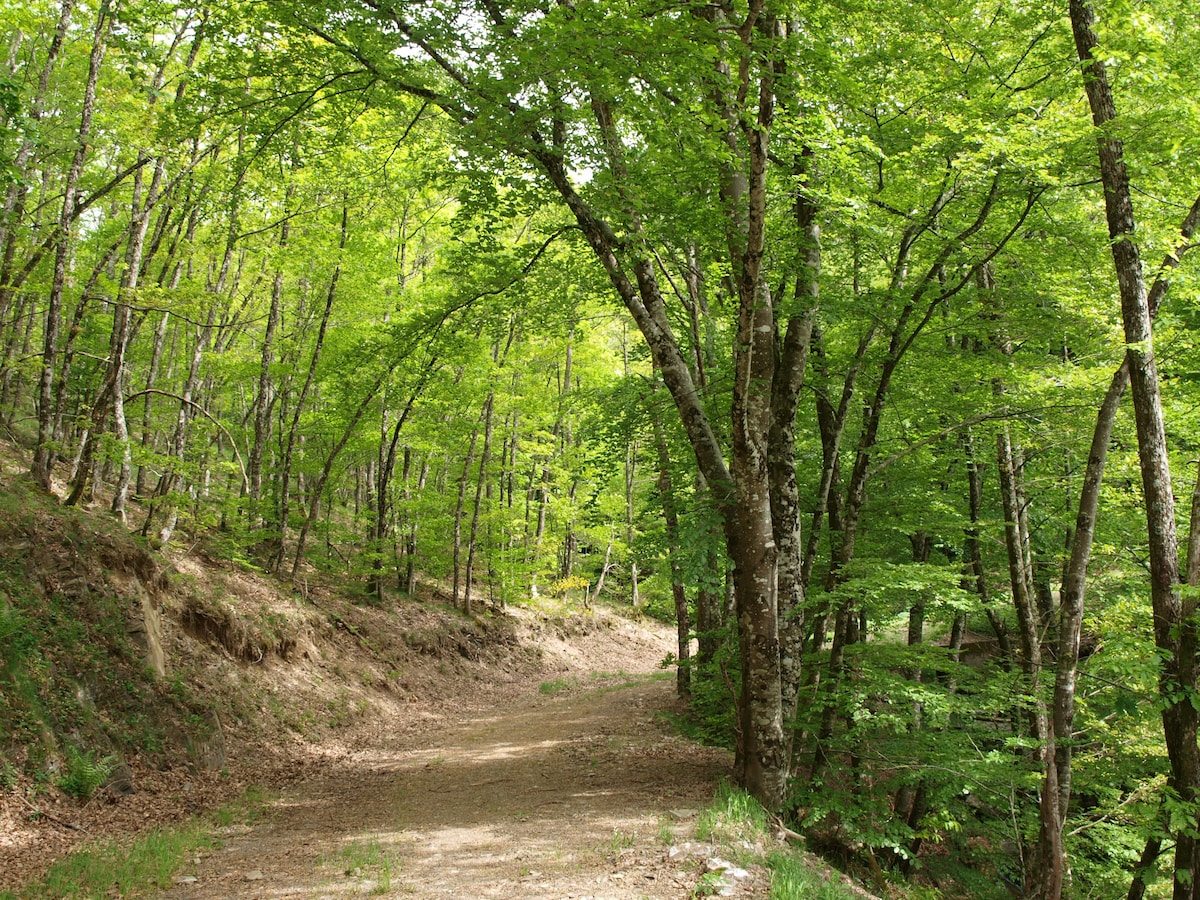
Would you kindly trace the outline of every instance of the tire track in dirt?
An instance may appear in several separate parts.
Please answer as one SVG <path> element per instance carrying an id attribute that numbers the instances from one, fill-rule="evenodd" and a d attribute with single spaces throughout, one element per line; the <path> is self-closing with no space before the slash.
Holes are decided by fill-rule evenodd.
<path id="1" fill-rule="evenodd" d="M 177 900 L 224 897 L 277 898 L 365 896 L 625 900 L 687 897 L 699 876 L 700 862 L 682 855 L 670 858 L 669 845 L 690 835 L 696 809 L 709 801 L 716 780 L 728 771 L 729 755 L 673 736 L 661 713 L 673 704 L 671 681 L 642 679 L 616 687 L 575 691 L 554 697 L 532 696 L 499 710 L 417 735 L 403 736 L 395 748 L 362 750 L 285 793 L 255 826 L 228 828 L 221 847 L 184 871 L 185 882 L 162 895 Z"/>

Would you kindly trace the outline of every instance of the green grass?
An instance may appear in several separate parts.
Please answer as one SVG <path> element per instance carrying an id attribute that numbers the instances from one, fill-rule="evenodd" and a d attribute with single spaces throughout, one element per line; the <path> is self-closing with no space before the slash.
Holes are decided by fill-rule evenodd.
<path id="1" fill-rule="evenodd" d="M 572 682 L 566 679 L 556 679 L 551 681 L 543 682 L 539 685 L 539 693 L 549 696 L 552 696 L 570 689 L 574 686 Z"/>
<path id="2" fill-rule="evenodd" d="M 608 693 L 645 683 L 675 677 L 673 672 L 662 673 L 656 672 L 648 675 L 628 673 L 621 671 L 616 673 L 596 672 L 590 673 L 588 677 L 593 686 L 588 689 L 591 696 L 601 696 Z M 539 686 L 539 692 L 544 695 L 551 696 L 571 690 L 586 687 L 585 683 L 578 677 L 571 677 L 542 682 Z"/>
<path id="3" fill-rule="evenodd" d="M 609 850 L 615 854 L 619 853 L 623 850 L 634 846 L 637 837 L 636 833 L 627 833 L 615 828 L 609 843 Z"/>
<path id="4" fill-rule="evenodd" d="M 326 864 L 335 864 L 344 875 L 371 879 L 374 883 L 371 889 L 371 894 L 387 894 L 394 888 L 392 880 L 394 872 L 399 866 L 391 851 L 385 849 L 376 837 L 365 840 L 356 840 L 344 846 L 332 861 L 326 860 Z"/>
<path id="5" fill-rule="evenodd" d="M 718 787 L 712 804 L 699 814 L 695 833 L 699 840 L 726 845 L 745 843 L 752 844 L 766 835 L 768 828 L 767 814 L 759 802 L 745 792 L 734 787 L 723 781 Z"/>
<path id="6" fill-rule="evenodd" d="M 665 818 L 660 818 L 657 827 L 657 834 L 659 842 L 666 846 L 672 845 L 675 839 L 675 833 L 669 820 Z"/>
<path id="7" fill-rule="evenodd" d="M 252 786 L 242 798 L 207 815 L 168 829 L 155 829 L 127 845 L 108 841 L 98 841 L 72 853 L 53 865 L 41 879 L 15 892 L 0 892 L 0 900 L 49 900 L 53 898 L 85 898 L 111 896 L 131 897 L 148 895 L 171 886 L 173 877 L 196 852 L 214 848 L 218 842 L 212 833 L 215 828 L 239 822 L 252 822 L 262 811 L 263 793 Z"/>
<path id="8" fill-rule="evenodd" d="M 768 857 L 767 864 L 771 873 L 770 900 L 855 900 L 858 896 L 847 889 L 837 880 L 835 875 L 818 872 L 797 855 L 785 852 L 774 852 Z"/>
<path id="9" fill-rule="evenodd" d="M 750 795 L 723 782 L 718 787 L 712 804 L 700 813 L 696 827 L 696 839 L 718 845 L 723 855 L 743 867 L 765 866 L 770 873 L 770 900 L 857 900 L 858 896 L 843 886 L 833 871 L 815 867 L 802 855 L 786 849 L 778 849 L 767 852 L 754 849 L 771 845 L 769 819 L 763 807 Z M 699 883 L 692 896 L 710 896 L 720 889 L 718 876 Z"/>
<path id="10" fill-rule="evenodd" d="M 183 827 L 167 830 L 154 830 L 127 848 L 104 842 L 74 853 L 55 864 L 41 881 L 29 886 L 18 895 L 23 898 L 65 898 L 113 895 L 126 896 L 167 888 L 188 855 L 214 846 L 214 841 L 203 824 L 194 823 Z"/>

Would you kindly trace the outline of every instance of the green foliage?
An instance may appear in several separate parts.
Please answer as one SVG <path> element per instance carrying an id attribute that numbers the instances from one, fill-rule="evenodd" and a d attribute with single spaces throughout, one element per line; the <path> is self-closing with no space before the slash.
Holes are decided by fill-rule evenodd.
<path id="1" fill-rule="evenodd" d="M 158 682 L 144 661 L 140 650 L 131 643 L 127 616 L 137 596 L 121 597 L 110 586 L 121 579 L 153 575 L 154 565 L 138 542 L 101 520 L 45 508 L 42 498 L 20 488 L 2 493 L 7 501 L 18 501 L 0 523 L 0 631 L 0 732 L 4 737 L 0 755 L 23 774 L 47 779 L 80 800 L 87 800 L 106 781 L 118 755 L 134 751 L 154 756 L 165 751 L 164 723 L 174 720 L 189 733 L 189 717 L 203 713 L 206 701 L 176 688 L 177 682 Z M 47 594 L 46 585 L 59 588 Z"/>
<path id="2" fill-rule="evenodd" d="M 766 813 L 759 802 L 745 792 L 732 786 L 723 780 L 718 786 L 712 803 L 700 813 L 696 827 L 696 835 L 699 840 L 731 845 L 744 840 L 753 841 L 766 833 L 768 822 Z"/>
<path id="3" fill-rule="evenodd" d="M 99 897 L 115 892 L 123 896 L 138 896 L 166 890 L 173 885 L 172 878 L 197 851 L 210 849 L 217 845 L 212 830 L 237 822 L 252 822 L 259 814 L 266 799 L 260 790 L 252 785 L 242 798 L 219 808 L 211 814 L 168 829 L 156 829 L 128 843 L 94 842 L 56 862 L 41 879 L 22 888 L 20 894 L 23 900 Z"/>
<path id="4" fill-rule="evenodd" d="M 855 900 L 860 894 L 845 887 L 834 872 L 816 870 L 804 859 L 793 853 L 777 851 L 769 855 L 767 862 L 770 872 L 770 885 L 769 900 Z"/>
<path id="5" fill-rule="evenodd" d="M 56 779 L 57 785 L 65 792 L 79 800 L 88 801 L 108 780 L 118 762 L 115 756 L 110 755 L 99 758 L 90 750 L 81 750 L 70 745 L 66 752 L 64 772 Z"/>
<path id="6" fill-rule="evenodd" d="M 367 878 L 372 881 L 371 894 L 386 894 L 391 892 L 393 885 L 392 880 L 400 865 L 394 850 L 384 847 L 377 838 L 373 837 L 365 840 L 355 840 L 348 843 L 339 850 L 335 860 L 327 860 L 326 864 L 336 864 L 343 874 L 357 878 Z"/>
<path id="7" fill-rule="evenodd" d="M 700 812 L 696 828 L 697 839 L 718 845 L 723 853 L 730 855 L 744 865 L 765 865 L 770 873 L 770 900 L 849 900 L 860 895 L 843 886 L 835 872 L 814 863 L 812 856 L 784 849 L 773 850 L 762 856 L 761 847 L 770 840 L 767 814 L 757 800 L 723 781 L 718 787 L 712 803 Z M 716 896 L 724 883 L 719 873 L 705 873 L 693 891 L 693 897 Z"/>
<path id="8" fill-rule="evenodd" d="M 723 630 L 716 655 L 708 665 L 701 666 L 692 661 L 692 693 L 684 716 L 673 719 L 682 733 L 693 739 L 712 746 L 730 747 L 734 745 L 736 731 L 735 712 L 735 699 L 740 679 L 740 674 L 732 626 Z"/>
<path id="9" fill-rule="evenodd" d="M 539 693 L 548 696 L 552 696 L 569 690 L 574 686 L 572 681 L 564 679 L 554 679 L 554 680 L 543 682 L 539 685 Z"/>
<path id="10" fill-rule="evenodd" d="M 191 852 L 212 847 L 213 843 L 203 826 L 194 824 L 175 830 L 155 830 L 125 848 L 101 842 L 91 848 L 74 853 L 55 864 L 40 881 L 23 889 L 22 898 L 79 898 L 101 896 L 114 889 L 125 896 L 148 890 L 164 890 L 172 885 L 171 878 Z"/>
<path id="11" fill-rule="evenodd" d="M 1015 633 L 992 448 L 1002 426 L 1022 451 L 1031 547 L 1043 597 L 1056 598 L 1095 406 L 1124 349 L 1079 72 L 1062 15 L 1038 4 L 850 4 L 770 9 L 780 32 L 735 28 L 739 4 L 689 14 L 642 1 L 478 9 L 469 4 L 228 3 L 205 11 L 202 37 L 189 5 L 162 0 L 123 6 L 100 77 L 99 104 L 76 189 L 82 215 L 67 234 L 71 267 L 52 372 L 63 432 L 53 448 L 69 460 L 87 429 L 99 442 L 94 480 L 111 482 L 127 451 L 142 478 L 129 520 L 157 541 L 180 539 L 254 571 L 285 571 L 314 510 L 302 572 L 368 586 L 376 603 L 416 573 L 421 593 L 444 597 L 471 555 L 476 598 L 498 607 L 549 593 L 572 604 L 606 572 L 604 598 L 628 604 L 637 568 L 642 610 L 666 621 L 675 614 L 671 585 L 721 592 L 728 576 L 720 522 L 674 408 L 614 295 L 610 267 L 645 261 L 662 297 L 653 314 L 674 333 L 720 447 L 728 452 L 738 328 L 729 189 L 748 124 L 736 79 L 770 60 L 774 106 L 762 265 L 779 321 L 809 313 L 796 199 L 814 202 L 821 231 L 820 302 L 796 427 L 796 459 L 806 539 L 822 474 L 829 417 L 846 398 L 834 508 L 859 462 L 868 473 L 850 560 L 832 561 L 845 534 L 818 532 L 806 617 L 849 607 L 867 630 L 835 672 L 823 647 L 802 662 L 821 687 L 802 698 L 795 728 L 804 765 L 821 749 L 839 764 L 792 790 L 807 823 L 837 823 L 839 839 L 905 860 L 916 840 L 938 849 L 915 861 L 968 886 L 1011 873 L 1003 847 L 1031 841 L 1038 793 L 1027 723 L 1033 700 L 1018 663 L 960 666 L 940 646 L 957 617 L 988 633 L 991 615 Z M 1090 576 L 1068 843 L 1080 882 L 1117 886 L 1143 836 L 1157 828 L 1165 789 L 1157 670 L 1143 568 L 1145 533 L 1133 421 L 1121 417 L 1113 437 Z M 1169 258 L 1175 285 L 1156 325 L 1174 471 L 1188 471 L 1197 427 L 1197 265 L 1177 231 L 1200 186 L 1195 13 L 1182 0 L 1104 5 L 1099 28 L 1123 117 L 1113 124 L 1137 189 L 1139 247 L 1148 273 Z M 0 35 L 13 61 L 0 80 L 0 180 L 13 202 L 6 205 L 4 422 L 30 438 L 53 269 L 45 238 L 74 163 L 95 8 L 77 4 L 61 57 L 41 77 L 56 22 L 55 4 L 6 4 Z M 61 753 L 52 735 L 71 733 L 82 746 L 160 747 L 141 710 L 155 696 L 123 631 L 121 601 L 93 579 L 25 579 L 21 553 L 0 554 L 0 736 L 36 748 L 28 767 Z M 110 368 L 115 303 L 139 207 L 153 197 L 126 366 L 128 443 L 89 420 Z M 740 668 L 730 630 L 709 667 L 693 671 L 689 734 L 732 747 Z M 574 217 L 582 209 L 612 230 L 619 259 L 598 260 Z M 677 535 L 664 526 L 656 441 L 661 440 L 679 518 Z M 895 797 L 922 788 L 930 812 L 913 823 L 895 815 Z M 77 530 L 61 537 L 76 559 L 99 558 L 107 544 Z M 40 522 L 0 528 L 0 545 L 38 546 Z M 983 473 L 978 521 L 967 513 L 967 459 Z M 913 563 L 909 540 L 919 532 L 935 541 L 931 562 Z M 901 641 L 912 610 L 925 617 L 922 647 Z M 964 573 L 966 532 L 980 536 L 980 570 Z M 569 173 L 571 204 L 544 177 L 548 165 Z M 485 466 L 480 445 L 485 405 L 495 431 Z M 6 519 L 29 498 L 0 491 Z M 1191 814 L 1169 801 L 1172 824 Z M 881 420 L 862 415 L 879 396 Z"/>

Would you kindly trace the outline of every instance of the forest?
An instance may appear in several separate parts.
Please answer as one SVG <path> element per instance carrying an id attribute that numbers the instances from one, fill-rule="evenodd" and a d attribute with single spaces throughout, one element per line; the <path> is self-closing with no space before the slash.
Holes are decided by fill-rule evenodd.
<path id="1" fill-rule="evenodd" d="M 540 593 L 588 607 L 602 598 L 677 624 L 676 684 L 704 738 L 736 748 L 734 781 L 829 859 L 856 862 L 933 897 L 1200 898 L 1199 517 L 1200 279 L 1192 249 L 1200 208 L 1200 7 L 1180 0 L 933 0 L 920 4 L 787 0 L 138 0 L 0 0 L 0 423 L 33 454 L 29 478 L 68 507 L 101 504 L 151 546 L 198 544 L 295 585 L 318 573 L 342 579 L 371 603 L 424 584 L 469 615 L 485 616 Z"/>

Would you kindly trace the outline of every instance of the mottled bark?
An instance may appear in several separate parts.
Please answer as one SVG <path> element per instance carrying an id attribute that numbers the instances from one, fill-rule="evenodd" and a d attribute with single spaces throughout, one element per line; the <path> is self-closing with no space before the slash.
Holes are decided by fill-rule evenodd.
<path id="1" fill-rule="evenodd" d="M 818 304 L 821 263 L 820 227 L 816 203 L 807 193 L 799 191 L 794 204 L 794 215 L 803 237 L 793 300 L 797 313 L 787 319 L 773 377 L 770 414 L 768 460 L 773 532 L 777 549 L 777 581 L 780 654 L 781 709 L 785 725 L 785 754 L 790 760 L 792 753 L 793 726 L 801 684 L 806 586 L 804 582 L 800 495 L 796 474 L 795 421 L 801 391 L 805 378 L 812 334 Z M 805 147 L 801 165 L 810 185 L 817 172 L 812 151 Z"/>
<path id="2" fill-rule="evenodd" d="M 1069 7 L 1075 44 L 1082 66 L 1083 80 L 1097 134 L 1097 145 L 1110 242 L 1120 295 L 1147 524 L 1154 636 L 1162 659 L 1159 684 L 1165 742 L 1170 764 L 1170 784 L 1185 804 L 1200 801 L 1200 748 L 1197 744 L 1197 709 L 1191 700 L 1197 688 L 1197 642 L 1194 600 L 1181 596 L 1174 501 L 1147 292 L 1138 248 L 1134 241 L 1135 221 L 1129 178 L 1123 158 L 1123 145 L 1108 126 L 1118 117 L 1104 62 L 1094 56 L 1099 44 L 1092 6 L 1084 0 L 1070 0 Z M 1200 841 L 1195 820 L 1175 830 L 1174 900 L 1193 900 L 1200 895 Z"/>

